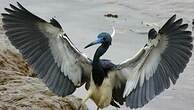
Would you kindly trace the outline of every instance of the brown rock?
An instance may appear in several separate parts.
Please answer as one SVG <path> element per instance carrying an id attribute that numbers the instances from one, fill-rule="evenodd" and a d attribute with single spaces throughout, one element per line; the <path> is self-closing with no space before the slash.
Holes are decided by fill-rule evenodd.
<path id="1" fill-rule="evenodd" d="M 23 58 L 19 53 L 13 52 L 11 50 L 7 49 L 2 49 L 4 50 L 0 50 L 0 71 L 13 71 L 17 72 L 17 74 L 28 76 L 33 76 L 34 73 L 33 72 L 29 67 L 28 65 Z"/>
<path id="2" fill-rule="evenodd" d="M 0 71 L 0 109 L 5 110 L 77 110 L 81 106 L 80 110 L 85 110 L 87 109 L 86 105 L 81 105 L 81 99 L 77 98 L 73 96 L 68 96 L 63 98 L 57 96 L 50 91 L 39 79 L 26 76 L 22 76 L 17 74 L 16 72 L 10 71 L 5 71 L 7 72 Z"/>

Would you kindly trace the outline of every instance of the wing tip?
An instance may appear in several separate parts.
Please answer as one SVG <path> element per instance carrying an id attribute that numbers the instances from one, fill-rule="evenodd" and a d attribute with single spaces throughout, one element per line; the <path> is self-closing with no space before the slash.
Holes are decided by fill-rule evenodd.
<path id="1" fill-rule="evenodd" d="M 11 4 L 9 4 L 12 9 L 18 9 L 16 6 L 10 3 Z"/>
<path id="2" fill-rule="evenodd" d="M 21 10 L 29 12 L 26 8 L 24 8 L 22 4 L 18 2 L 16 2 L 18 6 Z"/>
<path id="3" fill-rule="evenodd" d="M 18 6 L 22 6 L 18 1 L 16 2 Z"/>
<path id="4" fill-rule="evenodd" d="M 162 34 L 166 32 L 171 25 L 175 22 L 176 18 L 176 14 L 175 14 L 168 19 L 168 20 L 162 27 L 159 31 L 160 34 Z"/>
<path id="5" fill-rule="evenodd" d="M 176 14 L 172 14 L 174 15 L 170 18 L 172 18 L 176 19 Z"/>

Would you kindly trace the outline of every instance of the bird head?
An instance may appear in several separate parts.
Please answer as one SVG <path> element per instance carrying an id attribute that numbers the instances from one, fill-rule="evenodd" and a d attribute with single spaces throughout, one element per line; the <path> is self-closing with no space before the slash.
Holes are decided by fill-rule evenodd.
<path id="1" fill-rule="evenodd" d="M 84 47 L 87 48 L 93 45 L 98 44 L 104 44 L 111 45 L 112 39 L 111 35 L 109 33 L 104 32 L 100 33 L 97 37 L 97 39 L 86 46 Z"/>
<path id="2" fill-rule="evenodd" d="M 104 44 L 109 46 L 110 44 L 111 46 L 112 38 L 114 37 L 115 33 L 115 29 L 113 26 L 112 30 L 113 28 L 113 31 L 111 35 L 109 33 L 105 32 L 100 33 L 97 37 L 97 39 L 86 46 L 84 47 L 87 48 L 93 45 L 98 44 Z"/>

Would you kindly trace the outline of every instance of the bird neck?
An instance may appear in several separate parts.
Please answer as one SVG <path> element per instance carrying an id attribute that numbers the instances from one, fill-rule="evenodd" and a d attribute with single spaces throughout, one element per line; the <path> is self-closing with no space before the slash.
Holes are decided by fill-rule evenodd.
<path id="1" fill-rule="evenodd" d="M 95 53 L 93 60 L 92 67 L 93 67 L 92 70 L 92 77 L 94 81 L 95 85 L 100 86 L 102 83 L 104 79 L 107 75 L 107 72 L 106 74 L 100 62 L 100 57 L 108 50 L 109 46 L 110 45 L 104 44 L 102 44 L 97 50 Z"/>
<path id="2" fill-rule="evenodd" d="M 100 57 L 108 50 L 109 46 L 108 44 L 103 44 L 99 47 L 98 48 L 95 53 L 93 60 L 94 62 L 99 63 L 100 61 Z"/>

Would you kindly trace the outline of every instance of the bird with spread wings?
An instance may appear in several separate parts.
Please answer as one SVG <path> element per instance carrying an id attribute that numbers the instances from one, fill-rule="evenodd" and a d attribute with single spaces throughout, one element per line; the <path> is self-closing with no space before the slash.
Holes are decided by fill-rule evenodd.
<path id="1" fill-rule="evenodd" d="M 191 51 L 193 47 L 192 42 L 191 32 L 187 30 L 189 24 L 182 24 L 183 20 L 181 19 L 176 20 L 176 15 L 173 15 L 162 27 L 158 32 L 154 29 L 151 29 L 148 33 L 148 40 L 144 47 L 141 48 L 136 55 L 119 64 L 114 64 L 109 60 L 99 58 L 104 54 L 111 44 L 112 38 L 115 33 L 114 28 L 111 36 L 109 33 L 103 32 L 98 35 L 97 40 L 84 47 L 87 48 L 96 44 L 101 44 L 99 48 L 96 51 L 93 60 L 90 59 L 79 51 L 64 32 L 60 24 L 53 18 L 48 22 L 33 14 L 26 9 L 18 2 L 18 6 L 10 5 L 10 9 L 5 7 L 6 13 L 2 13 L 3 28 L 4 28 L 9 39 L 14 46 L 20 51 L 27 62 L 35 72 L 40 79 L 46 84 L 49 89 L 59 96 L 66 96 L 71 94 L 79 87 L 86 83 L 86 88 L 88 91 L 87 95 L 83 100 L 85 103 L 90 97 L 100 109 L 112 105 L 117 107 L 125 103 L 127 107 L 134 108 L 138 108 L 143 106 L 166 89 L 170 87 L 171 83 L 175 84 L 179 76 L 179 74 L 183 72 L 192 54 Z"/>

